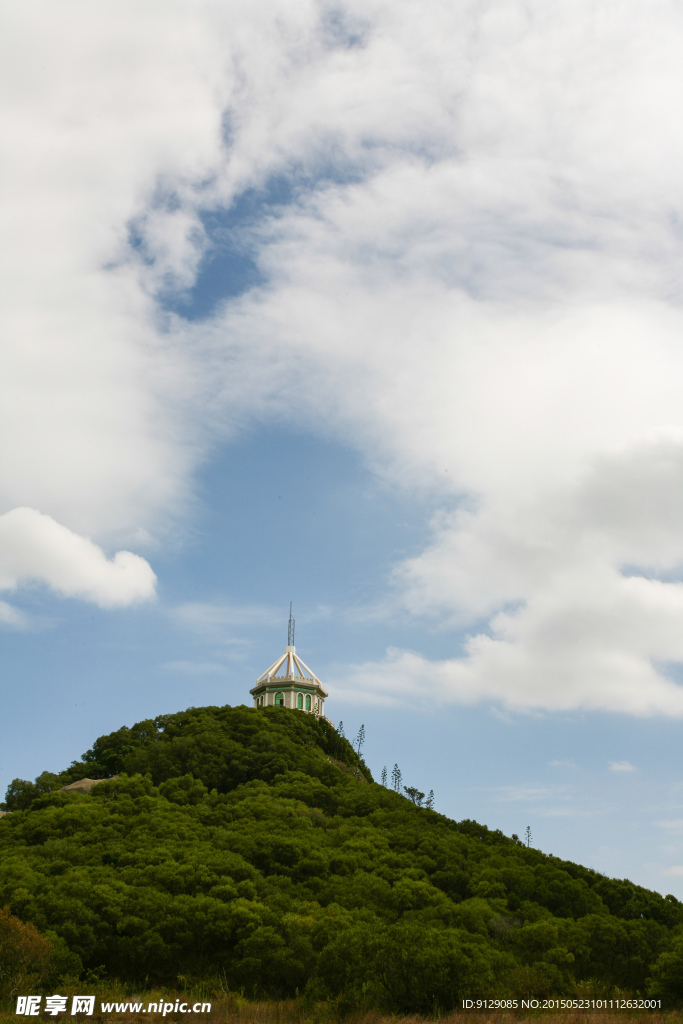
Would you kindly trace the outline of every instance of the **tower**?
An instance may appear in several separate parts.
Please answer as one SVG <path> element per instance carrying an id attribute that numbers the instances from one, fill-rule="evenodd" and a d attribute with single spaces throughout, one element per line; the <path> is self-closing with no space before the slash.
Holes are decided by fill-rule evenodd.
<path id="1" fill-rule="evenodd" d="M 294 633 L 295 621 L 292 617 L 292 606 L 290 602 L 290 613 L 288 629 L 288 640 L 283 654 L 257 680 L 256 685 L 249 691 L 253 695 L 255 707 L 280 706 L 313 714 L 317 717 L 325 717 L 323 712 L 324 702 L 328 695 L 318 678 L 296 654 L 294 642 Z"/>

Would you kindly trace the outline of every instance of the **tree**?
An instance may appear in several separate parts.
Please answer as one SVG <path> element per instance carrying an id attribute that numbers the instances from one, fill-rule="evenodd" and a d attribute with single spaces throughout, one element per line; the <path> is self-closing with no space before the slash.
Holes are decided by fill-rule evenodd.
<path id="1" fill-rule="evenodd" d="M 434 805 L 434 793 L 433 789 L 430 789 L 427 799 L 425 803 L 425 807 L 433 811 Z"/>
<path id="2" fill-rule="evenodd" d="M 422 801 L 424 798 L 425 794 L 414 787 L 404 787 L 403 788 L 406 794 L 411 801 L 418 806 L 422 806 Z"/>
<path id="3" fill-rule="evenodd" d="M 59 788 L 64 785 L 64 781 L 54 774 L 45 771 L 35 779 L 34 783 L 25 780 L 15 779 L 10 783 L 5 796 L 5 807 L 9 810 L 24 810 L 29 808 L 33 800 L 40 796 Z"/>
<path id="4" fill-rule="evenodd" d="M 18 992 L 65 991 L 64 978 L 106 973 L 126 985 L 174 985 L 179 974 L 199 984 L 222 976 L 225 989 L 293 999 L 297 989 L 316 1001 L 334 1000 L 343 1012 L 373 1007 L 398 1013 L 446 1014 L 462 997 L 564 993 L 583 983 L 645 994 L 648 976 L 657 996 L 683 1000 L 683 903 L 540 853 L 528 858 L 519 842 L 474 821 L 419 814 L 397 766 L 382 774 L 405 799 L 395 801 L 354 777 L 357 750 L 326 721 L 269 708 L 198 708 L 143 723 L 95 741 L 93 758 L 72 771 L 103 779 L 116 763 L 125 765 L 118 779 L 98 785 L 88 794 L 51 788 L 33 797 L 29 809 L 0 820 L 0 906 L 44 929 L 53 950 L 47 970 L 28 970 L 38 981 L 22 981 Z M 10 922 L 5 947 L 0 918 L 0 985 L 21 950 L 37 950 L 23 923 Z"/>
<path id="5" fill-rule="evenodd" d="M 344 729 L 342 720 L 340 720 L 337 730 L 338 735 L 343 738 L 345 737 Z"/>
<path id="6" fill-rule="evenodd" d="M 387 769 L 385 765 L 382 770 L 381 777 L 381 783 L 385 788 L 387 784 Z"/>
<path id="7" fill-rule="evenodd" d="M 531 828 L 528 824 L 525 830 L 525 835 L 526 843 L 527 847 L 530 847 L 532 840 Z"/>
<path id="8" fill-rule="evenodd" d="M 363 746 L 365 738 L 365 729 L 364 724 L 362 724 L 357 735 L 354 745 L 354 749 L 357 756 L 356 773 L 355 771 L 356 776 L 360 776 L 360 762 L 362 746 Z"/>
<path id="9" fill-rule="evenodd" d="M 680 1004 L 683 999 L 683 936 L 678 936 L 674 941 L 659 957 L 653 966 L 652 975 L 649 980 L 648 993 L 656 997 L 664 997 Z"/>
<path id="10" fill-rule="evenodd" d="M 24 923 L 10 913 L 9 908 L 0 909 L 0 993 L 5 997 L 14 995 L 17 991 L 30 990 L 31 986 L 38 984 L 48 968 L 52 948 L 48 939 L 40 935 L 33 925 Z"/>

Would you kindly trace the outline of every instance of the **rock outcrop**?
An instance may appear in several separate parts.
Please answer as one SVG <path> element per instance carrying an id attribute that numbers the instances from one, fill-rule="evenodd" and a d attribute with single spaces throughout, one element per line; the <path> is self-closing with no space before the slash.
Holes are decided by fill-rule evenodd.
<path id="1" fill-rule="evenodd" d="M 104 781 L 111 781 L 119 776 L 113 776 L 112 779 L 94 779 L 84 778 L 60 788 L 64 791 L 70 791 L 88 793 L 93 789 L 93 787 Z"/>

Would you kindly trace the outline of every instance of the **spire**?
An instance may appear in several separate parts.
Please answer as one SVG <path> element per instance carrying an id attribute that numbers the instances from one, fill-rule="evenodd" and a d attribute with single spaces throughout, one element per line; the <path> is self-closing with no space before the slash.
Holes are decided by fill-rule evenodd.
<path id="1" fill-rule="evenodd" d="M 283 654 L 257 679 L 256 684 L 250 691 L 254 699 L 254 707 L 280 706 L 313 714 L 318 718 L 324 717 L 324 701 L 328 695 L 317 676 L 302 660 L 296 652 L 294 644 L 295 634 L 295 621 L 293 617 L 293 604 L 291 601 L 288 626 L 288 641 Z"/>
<path id="2" fill-rule="evenodd" d="M 290 680 L 295 679 L 314 683 L 320 687 L 321 683 L 317 677 L 295 652 L 294 640 L 295 636 L 295 621 L 292 614 L 292 602 L 290 602 L 290 612 L 288 626 L 288 642 L 283 655 L 275 662 L 270 667 L 257 681 L 257 686 L 261 683 L 275 679 Z"/>

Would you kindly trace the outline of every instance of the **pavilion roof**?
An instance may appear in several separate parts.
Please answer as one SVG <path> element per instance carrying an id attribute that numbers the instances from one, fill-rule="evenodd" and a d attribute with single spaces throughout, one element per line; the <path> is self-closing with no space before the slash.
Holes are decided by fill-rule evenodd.
<path id="1" fill-rule="evenodd" d="M 316 684 L 321 686 L 320 680 L 296 653 L 294 645 L 287 645 L 284 652 L 257 680 L 257 685 L 273 680 L 294 680 Z"/>

